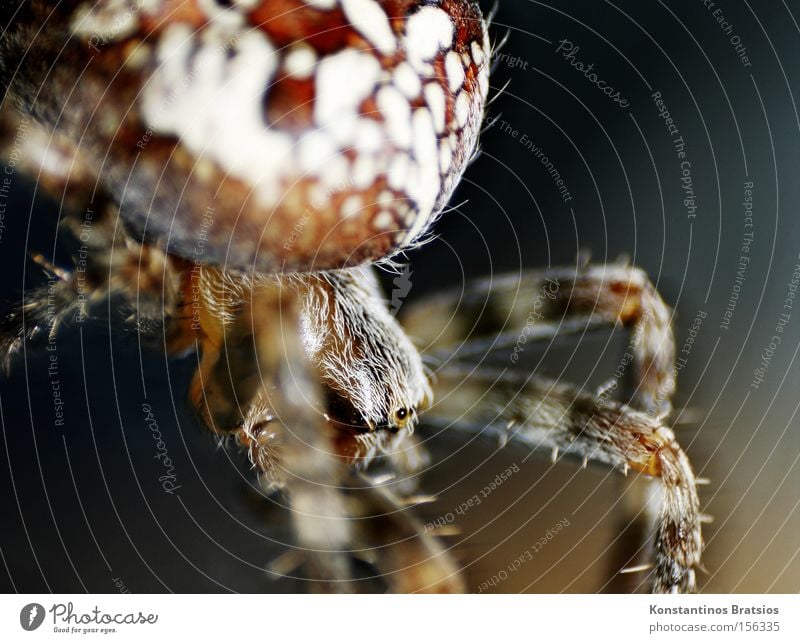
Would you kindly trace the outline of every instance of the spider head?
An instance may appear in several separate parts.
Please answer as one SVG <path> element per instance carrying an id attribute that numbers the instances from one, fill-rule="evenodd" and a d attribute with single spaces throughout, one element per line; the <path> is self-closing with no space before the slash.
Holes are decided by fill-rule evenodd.
<path id="1" fill-rule="evenodd" d="M 427 404 L 430 397 L 430 390 L 427 380 L 421 370 L 408 376 L 410 363 L 400 365 L 397 360 L 384 361 L 385 370 L 372 372 L 372 376 L 358 367 L 364 366 L 356 357 L 349 370 L 327 370 L 325 379 L 326 401 L 326 416 L 337 428 L 358 434 L 386 431 L 391 434 L 413 431 L 419 413 Z M 397 387 L 386 387 L 389 381 L 396 381 Z"/>
<path id="2" fill-rule="evenodd" d="M 388 312 L 371 269 L 363 267 L 326 274 L 309 294 L 303 316 L 303 336 L 309 353 L 317 363 L 327 394 L 327 416 L 339 427 L 361 432 L 387 431 L 393 433 L 412 431 L 418 414 L 433 396 L 418 352 L 395 319 Z"/>
<path id="3" fill-rule="evenodd" d="M 391 411 L 388 416 L 376 422 L 375 419 L 366 419 L 364 409 L 357 409 L 353 399 L 332 388 L 326 387 L 326 417 L 337 429 L 344 430 L 358 434 L 385 431 L 394 434 L 407 430 L 412 431 L 418 414 L 414 406 L 407 407 L 401 406 Z"/>

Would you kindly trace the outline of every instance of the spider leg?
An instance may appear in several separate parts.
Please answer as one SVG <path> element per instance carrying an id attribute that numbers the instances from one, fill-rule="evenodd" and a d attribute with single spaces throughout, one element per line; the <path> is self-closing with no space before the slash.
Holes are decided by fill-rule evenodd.
<path id="1" fill-rule="evenodd" d="M 696 589 L 695 568 L 699 566 L 702 548 L 701 519 L 695 477 L 687 457 L 678 444 L 672 431 L 656 417 L 614 400 L 604 400 L 561 383 L 508 371 L 451 366 L 439 371 L 434 390 L 437 401 L 425 418 L 447 424 L 451 431 L 488 435 L 557 453 L 566 453 L 590 461 L 602 462 L 625 472 L 631 469 L 661 482 L 655 542 L 654 592 L 690 592 Z"/>
<path id="2" fill-rule="evenodd" d="M 633 367 L 633 385 L 629 405 L 664 418 L 669 415 L 675 387 L 674 353 L 675 348 L 671 325 L 672 314 L 642 269 L 619 263 L 615 264 L 527 271 L 477 280 L 460 289 L 438 293 L 404 308 L 402 320 L 405 328 L 434 357 L 474 360 L 482 357 L 490 350 L 508 349 L 514 364 L 528 341 L 549 340 L 555 335 L 581 333 L 596 327 L 620 324 L 631 329 L 630 349 Z"/>
<path id="3" fill-rule="evenodd" d="M 490 354 L 507 353 L 512 364 L 517 364 L 529 344 L 619 324 L 631 330 L 629 344 L 620 362 L 620 369 L 630 368 L 630 394 L 626 399 L 630 407 L 647 413 L 651 418 L 663 420 L 670 414 L 675 387 L 674 340 L 671 325 L 671 312 L 644 272 L 623 262 L 594 266 L 580 261 L 581 266 L 528 271 L 482 279 L 468 284 L 465 288 L 435 295 L 405 308 L 404 324 L 412 336 L 418 337 L 434 360 L 476 363 Z M 660 508 L 646 481 L 632 480 L 620 485 L 619 519 L 622 536 L 615 540 L 611 557 L 613 568 L 609 589 L 628 590 L 638 585 L 635 574 L 618 574 L 620 569 L 635 566 L 643 550 L 642 544 L 658 525 Z M 602 400 L 620 396 L 619 371 L 597 395 Z"/>
<path id="4" fill-rule="evenodd" d="M 105 203 L 85 228 L 74 218 L 65 219 L 66 226 L 82 246 L 72 268 L 55 267 L 51 260 L 39 253 L 30 253 L 30 259 L 41 267 L 48 279 L 46 284 L 25 292 L 22 301 L 0 316 L 0 357 L 6 368 L 10 367 L 24 340 L 55 336 L 63 324 L 81 324 L 106 311 L 107 306 L 97 306 L 111 297 L 118 299 L 126 321 L 140 331 L 149 332 L 175 317 L 180 304 L 180 293 L 183 287 L 184 261 L 168 255 L 157 248 L 141 244 L 131 238 L 117 222 L 117 210 L 111 203 Z"/>
<path id="5" fill-rule="evenodd" d="M 353 515 L 360 519 L 357 540 L 362 549 L 362 557 L 375 564 L 381 574 L 381 578 L 393 593 L 464 593 L 466 588 L 458 567 L 438 539 L 426 531 L 422 524 L 402 501 L 384 486 L 375 485 L 365 476 L 352 476 L 349 498 L 353 508 Z"/>

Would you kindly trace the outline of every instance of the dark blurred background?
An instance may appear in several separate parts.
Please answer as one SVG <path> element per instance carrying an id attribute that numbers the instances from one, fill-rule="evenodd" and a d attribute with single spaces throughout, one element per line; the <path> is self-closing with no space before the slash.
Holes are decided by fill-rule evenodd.
<path id="1" fill-rule="evenodd" d="M 648 271 L 669 304 L 677 309 L 675 330 L 679 348 L 688 340 L 696 316 L 704 317 L 679 380 L 677 408 L 688 408 L 675 430 L 700 475 L 711 482 L 701 490 L 704 508 L 715 520 L 705 528 L 707 574 L 699 576 L 704 592 L 797 592 L 800 588 L 800 421 L 797 416 L 800 379 L 800 300 L 784 308 L 800 253 L 800 2 L 501 1 L 492 29 L 495 41 L 508 40 L 496 58 L 490 124 L 481 149 L 437 230 L 438 238 L 412 256 L 408 302 L 444 286 L 459 286 L 466 278 L 536 267 L 574 264 L 579 250 L 590 250 L 594 263 L 626 255 Z M 57 362 L 62 388 L 64 426 L 55 426 L 48 352 L 32 345 L 0 381 L 0 554 L 0 591 L 116 592 L 121 584 L 131 592 L 304 591 L 300 581 L 269 579 L 262 568 L 292 544 L 281 500 L 262 498 L 242 455 L 222 449 L 196 426 L 184 403 L 192 359 L 167 361 L 158 351 L 140 353 L 137 338 L 99 323 L 64 329 L 57 337 Z M 505 578 L 491 591 L 570 592 L 612 591 L 620 587 L 612 572 L 620 518 L 617 500 L 625 488 L 615 472 L 566 460 L 552 466 L 546 454 L 478 442 L 463 446 L 458 435 L 437 436 L 429 441 L 436 458 L 423 480 L 424 490 L 441 498 L 419 512 L 426 521 L 447 514 L 513 464 L 521 468 L 490 497 L 458 519 L 465 532 L 446 541 L 462 562 L 473 590 L 505 569 Z M 28 247 L 53 254 L 57 208 L 14 172 L 0 227 L 0 297 L 5 307 L 46 278 L 25 258 Z M 542 371 L 591 387 L 610 377 L 625 345 L 616 334 L 544 346 Z M 141 407 L 146 393 L 173 465 L 179 492 L 165 494 L 158 479 L 164 472 Z M 515 572 L 507 567 L 564 518 L 570 523 Z M 753 380 L 784 312 L 789 314 L 767 368 Z M 570 62 L 588 64 L 615 96 L 608 96 Z M 679 132 L 671 135 L 653 96 L 660 94 Z M 752 181 L 752 214 L 744 211 L 745 187 Z M 740 266 L 745 243 L 750 261 Z"/>

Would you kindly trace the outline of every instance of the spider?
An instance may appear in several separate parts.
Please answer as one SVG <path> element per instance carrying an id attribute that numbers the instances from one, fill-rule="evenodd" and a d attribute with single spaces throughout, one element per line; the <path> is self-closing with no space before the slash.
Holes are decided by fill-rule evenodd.
<path id="1" fill-rule="evenodd" d="M 652 588 L 654 592 L 693 592 L 703 547 L 694 471 L 666 423 L 676 382 L 670 311 L 643 271 L 622 263 L 538 271 L 470 283 L 460 292 L 442 292 L 404 308 L 403 326 L 389 311 L 374 271 L 421 243 L 451 195 L 475 149 L 485 110 L 492 52 L 482 11 L 470 0 L 64 0 L 58 4 L 32 0 L 20 3 L 0 2 L 5 33 L 0 43 L 3 143 L 9 157 L 61 203 L 62 226 L 81 246 L 68 270 L 36 253 L 30 256 L 54 277 L 51 286 L 33 291 L 3 319 L 1 349 L 10 364 L 26 339 L 55 335 L 62 324 L 97 314 L 98 303 L 112 297 L 140 333 L 161 334 L 170 355 L 198 355 L 188 398 L 202 424 L 220 436 L 231 436 L 246 451 L 265 490 L 284 493 L 291 505 L 293 530 L 310 580 L 320 590 L 359 590 L 352 552 L 359 552 L 378 569 L 392 592 L 465 592 L 464 578 L 442 542 L 403 506 L 428 458 L 413 428 L 420 422 L 444 423 L 451 432 L 496 434 L 502 440 L 575 456 L 653 478 L 660 493 L 649 496 L 655 528 Z M 528 341 L 620 323 L 633 332 L 633 394 L 624 400 L 539 377 L 475 367 L 475 356 L 490 346 L 512 348 L 522 332 Z M 390 492 L 371 471 L 379 466 L 408 481 L 404 491 Z M 410 335 L 418 339 L 440 367 L 430 379 Z M 530 303 L 544 289 L 547 293 L 530 326 Z"/>

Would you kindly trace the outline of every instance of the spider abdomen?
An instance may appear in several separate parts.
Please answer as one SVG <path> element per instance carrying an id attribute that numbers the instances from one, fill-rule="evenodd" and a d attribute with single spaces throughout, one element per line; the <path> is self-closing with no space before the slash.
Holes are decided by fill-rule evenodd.
<path id="1" fill-rule="evenodd" d="M 72 3 L 54 18 L 51 52 L 59 58 L 54 73 L 38 78 L 49 92 L 26 106 L 35 117 L 66 134 L 88 157 L 108 159 L 98 170 L 98 180 L 119 204 L 122 215 L 135 229 L 176 254 L 232 268 L 254 268 L 266 272 L 328 269 L 380 258 L 408 246 L 425 231 L 448 200 L 475 146 L 487 91 L 489 54 L 484 22 L 476 5 L 468 0 L 445 0 L 435 3 L 406 0 L 279 0 L 218 3 L 211 0 L 130 2 L 109 0 Z"/>

